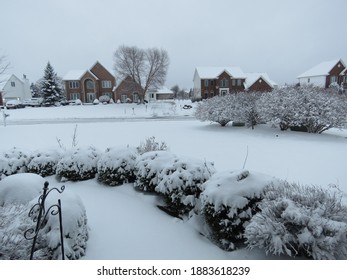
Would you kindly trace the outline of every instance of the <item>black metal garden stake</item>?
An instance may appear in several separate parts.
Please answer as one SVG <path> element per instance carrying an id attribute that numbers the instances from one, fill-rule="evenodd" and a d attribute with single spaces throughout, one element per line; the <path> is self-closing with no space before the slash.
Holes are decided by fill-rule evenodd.
<path id="1" fill-rule="evenodd" d="M 39 231 L 44 227 L 48 214 L 55 215 L 59 214 L 59 218 L 60 232 L 61 243 L 62 259 L 65 260 L 64 249 L 64 244 L 63 240 L 64 238 L 63 234 L 62 215 L 61 201 L 58 198 L 58 204 L 54 204 L 50 206 L 46 211 L 45 206 L 45 202 L 46 198 L 52 190 L 56 190 L 60 193 L 64 192 L 65 186 L 63 186 L 59 189 L 55 188 L 50 189 L 48 188 L 49 182 L 44 182 L 43 194 L 38 198 L 38 202 L 30 209 L 28 216 L 33 217 L 33 221 L 36 222 L 36 227 L 28 229 L 24 233 L 24 237 L 28 240 L 33 240 L 30 256 L 30 260 L 32 260 Z M 38 212 L 37 216 L 33 215 Z"/>

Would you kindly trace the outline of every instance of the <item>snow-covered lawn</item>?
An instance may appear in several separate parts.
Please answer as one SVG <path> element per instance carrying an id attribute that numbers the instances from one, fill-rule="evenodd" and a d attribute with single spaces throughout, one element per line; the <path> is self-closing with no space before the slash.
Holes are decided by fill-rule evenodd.
<path id="1" fill-rule="evenodd" d="M 93 146 L 102 151 L 109 147 L 120 146 L 137 146 L 148 137 L 155 136 L 156 140 L 166 142 L 171 152 L 179 156 L 186 156 L 213 162 L 217 171 L 242 169 L 243 165 L 250 170 L 298 183 L 328 187 L 330 183 L 337 185 L 344 193 L 347 202 L 347 174 L 346 169 L 347 131 L 333 130 L 320 134 L 312 134 L 279 130 L 265 125 L 258 126 L 253 130 L 244 127 L 220 126 L 216 124 L 202 123 L 191 117 L 193 109 L 185 110 L 183 102 L 176 105 L 162 103 L 143 105 L 121 104 L 86 106 L 73 106 L 50 108 L 28 108 L 8 111 L 9 115 L 6 128 L 0 120 L 1 152 L 6 151 L 14 147 L 32 151 L 42 148 L 59 148 L 57 139 L 67 147 L 71 146 L 73 134 L 76 128 L 77 146 L 82 147 Z M 223 251 L 213 244 L 196 230 L 194 221 L 183 221 L 165 214 L 156 207 L 159 199 L 155 196 L 136 192 L 131 184 L 114 187 L 104 186 L 95 179 L 79 182 L 64 182 L 66 188 L 73 190 L 81 197 L 86 209 L 90 231 L 85 259 L 101 260 L 106 259 L 273 259 L 273 256 L 266 256 L 263 251 L 242 249 L 232 252 Z M 63 184 L 53 176 L 47 178 L 51 187 L 59 187 Z M 57 118 L 63 122 L 57 123 Z M 29 120 L 36 120 L 30 124 Z M 64 119 L 70 122 L 64 123 Z"/>

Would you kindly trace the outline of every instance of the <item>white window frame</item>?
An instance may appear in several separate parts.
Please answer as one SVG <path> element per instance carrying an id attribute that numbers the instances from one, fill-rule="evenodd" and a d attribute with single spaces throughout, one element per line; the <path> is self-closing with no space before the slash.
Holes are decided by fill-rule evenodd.
<path id="1" fill-rule="evenodd" d="M 70 81 L 69 84 L 69 88 L 71 89 L 75 89 L 80 87 L 79 81 Z"/>
<path id="2" fill-rule="evenodd" d="M 112 82 L 109 80 L 102 80 L 102 88 L 112 88 Z"/>
<path id="3" fill-rule="evenodd" d="M 80 93 L 72 93 L 70 94 L 71 100 L 75 100 L 80 99 Z"/>

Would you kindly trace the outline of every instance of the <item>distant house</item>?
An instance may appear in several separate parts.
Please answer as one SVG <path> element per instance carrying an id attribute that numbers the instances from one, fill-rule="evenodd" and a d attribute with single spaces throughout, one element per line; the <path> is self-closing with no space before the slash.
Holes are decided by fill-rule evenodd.
<path id="1" fill-rule="evenodd" d="M 25 75 L 23 75 L 23 79 L 19 79 L 16 75 L 12 74 L 13 75 L 2 75 L 0 78 L 0 105 L 5 105 L 8 100 L 18 100 L 22 101 L 22 100 L 31 98 L 31 94 L 29 82 Z"/>
<path id="2" fill-rule="evenodd" d="M 118 103 L 119 102 L 123 103 L 132 102 L 137 103 L 141 101 L 141 96 L 143 96 L 143 90 L 139 84 L 134 81 L 133 80 L 130 76 L 127 76 L 126 78 L 121 81 L 119 85 L 115 88 L 115 97 Z"/>
<path id="3" fill-rule="evenodd" d="M 115 78 L 101 63 L 97 62 L 88 70 L 73 70 L 68 72 L 63 78 L 64 83 L 67 97 L 68 100 L 73 100 L 80 99 L 84 103 L 92 103 L 95 99 L 99 99 L 101 96 L 105 95 L 115 100 L 114 91 L 115 85 L 116 83 Z"/>
<path id="4" fill-rule="evenodd" d="M 149 90 L 146 97 L 146 100 L 151 101 L 169 100 L 175 99 L 174 98 L 174 92 L 166 87 L 163 87 L 157 90 L 153 91 L 151 91 Z"/>
<path id="5" fill-rule="evenodd" d="M 341 85 L 342 83 L 347 86 L 346 70 L 346 66 L 342 59 L 338 59 L 340 60 L 335 60 L 323 62 L 317 65 L 303 73 L 297 77 L 300 85 L 312 85 L 320 87 L 327 88 L 332 84 L 336 84 Z"/>
<path id="6" fill-rule="evenodd" d="M 273 90 L 273 89 L 279 85 L 270 79 L 267 73 L 245 73 L 246 77 L 246 80 L 244 84 L 245 88 L 245 90 L 252 91 L 268 92 Z"/>
<path id="7" fill-rule="evenodd" d="M 222 96 L 230 93 L 248 90 L 265 91 L 271 91 L 276 85 L 268 76 L 266 73 L 245 73 L 238 67 L 196 67 L 193 80 L 194 84 L 193 94 L 195 99 L 206 99 L 218 95 Z"/>

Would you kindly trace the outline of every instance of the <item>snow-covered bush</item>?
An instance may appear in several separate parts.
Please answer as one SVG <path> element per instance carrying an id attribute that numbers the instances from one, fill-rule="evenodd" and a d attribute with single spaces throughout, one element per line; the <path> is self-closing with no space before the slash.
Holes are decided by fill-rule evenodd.
<path id="1" fill-rule="evenodd" d="M 134 187 L 142 191 L 151 192 L 155 192 L 155 189 L 159 182 L 159 175 L 164 169 L 168 170 L 172 167 L 176 157 L 175 155 L 167 151 L 152 151 L 141 154 L 137 159 L 135 166 L 135 171 L 136 179 L 134 183 Z"/>
<path id="2" fill-rule="evenodd" d="M 39 195 L 42 190 L 44 186 L 45 180 L 40 176 L 35 174 L 23 173 L 11 175 L 7 177 L 0 181 L 0 206 L 4 206 L 14 204 L 25 204 L 32 200 L 35 197 Z"/>
<path id="3" fill-rule="evenodd" d="M 120 185 L 124 183 L 130 183 L 135 181 L 134 169 L 137 156 L 135 148 L 127 148 L 113 147 L 107 149 L 102 155 L 99 160 L 97 166 L 98 180 L 103 183 L 112 186 Z"/>
<path id="4" fill-rule="evenodd" d="M 266 190 L 264 199 L 260 204 L 261 211 L 254 216 L 245 231 L 245 235 L 249 248 L 264 248 L 266 253 L 270 253 L 275 255 L 304 256 L 315 259 L 332 259 L 341 258 L 346 259 L 347 255 L 347 207 L 341 203 L 342 195 L 338 192 L 314 186 L 301 186 L 297 184 L 293 184 L 283 181 L 279 187 L 268 186 Z"/>
<path id="5" fill-rule="evenodd" d="M 34 173 L 40 175 L 44 177 L 49 176 L 56 174 L 56 169 L 57 165 L 61 158 L 61 153 L 57 150 L 55 150 L 51 149 L 53 150 L 40 151 L 36 151 L 32 153 L 29 157 L 27 168 L 27 172 L 32 173 Z"/>
<path id="6" fill-rule="evenodd" d="M 162 141 L 161 143 L 157 142 L 154 136 L 148 138 L 137 147 L 137 151 L 140 155 L 141 154 L 152 151 L 164 151 L 168 150 L 168 147 L 166 143 Z"/>
<path id="7" fill-rule="evenodd" d="M 312 133 L 321 133 L 328 129 L 333 127 L 338 128 L 346 127 L 347 113 L 347 100 L 346 96 L 322 89 L 310 86 L 305 86 L 295 87 L 291 86 L 277 89 L 269 93 L 264 94 L 259 102 L 262 109 L 262 115 L 265 120 L 279 126 L 282 130 L 286 130 L 290 128 L 298 129 Z"/>
<path id="8" fill-rule="evenodd" d="M 58 210 L 55 206 L 48 211 L 49 207 L 57 203 L 59 198 L 61 200 L 65 258 L 70 259 L 78 259 L 85 255 L 86 245 L 88 238 L 87 218 L 85 208 L 80 198 L 70 190 L 66 190 L 61 194 L 54 191 L 50 192 L 46 199 L 45 207 L 48 212 L 42 228 L 37 236 L 33 258 L 36 259 L 62 259 L 61 250 L 60 227 L 58 215 L 52 215 L 50 210 Z M 29 230 L 36 228 L 36 223 L 32 219 L 37 216 L 28 217 L 29 211 L 38 201 L 38 196 L 28 203 L 22 204 L 13 203 L 7 204 L 0 208 L 0 259 L 20 259 L 25 260 L 29 259 L 33 240 L 25 240 L 24 233 Z M 38 212 L 38 206 L 36 206 L 33 213 Z M 28 178 L 34 174 L 24 174 Z M 32 237 L 28 231 L 26 237 Z"/>
<path id="9" fill-rule="evenodd" d="M 199 121 L 205 121 L 216 122 L 223 126 L 227 125 L 231 121 L 233 120 L 233 116 L 230 109 L 230 104 L 233 104 L 232 100 L 234 97 L 234 95 L 228 95 L 224 96 L 216 96 L 212 98 L 204 100 L 198 103 L 197 107 L 196 105 L 195 116 Z"/>
<path id="10" fill-rule="evenodd" d="M 99 157 L 99 152 L 93 147 L 86 148 L 77 148 L 67 151 L 63 154 L 61 159 L 57 165 L 56 174 L 61 177 L 62 181 L 67 180 L 76 181 L 81 180 L 85 180 L 89 179 L 94 178 L 97 172 L 97 164 Z"/>
<path id="11" fill-rule="evenodd" d="M 103 95 L 99 97 L 99 101 L 102 103 L 109 103 L 111 99 L 110 97 L 106 95 Z"/>
<path id="12" fill-rule="evenodd" d="M 244 229 L 248 224 L 253 215 L 259 211 L 258 204 L 263 198 L 265 188 L 276 179 L 267 175 L 257 173 L 246 170 L 240 171 L 221 171 L 214 174 L 202 187 L 203 191 L 201 195 L 202 210 L 201 211 L 210 230 L 210 238 L 219 246 L 225 250 L 232 250 L 236 249 L 237 245 L 244 242 Z"/>
<path id="13" fill-rule="evenodd" d="M 0 260 L 28 260 L 30 257 L 30 253 L 32 245 L 32 240 L 28 240 L 24 238 L 24 232 L 29 228 L 35 228 L 35 223 L 28 216 L 29 208 L 27 203 L 25 204 L 9 204 L 3 207 L 0 207 Z M 42 235 L 38 235 L 36 250 L 34 255 L 36 259 L 49 259 L 49 251 Z"/>
<path id="14" fill-rule="evenodd" d="M 169 210 L 178 215 L 183 215 L 189 213 L 196 205 L 201 192 L 201 185 L 208 180 L 215 171 L 214 164 L 206 161 L 196 159 L 176 158 L 172 165 L 164 168 L 159 175 L 158 185 L 155 189 L 156 192 L 162 194 Z"/>
<path id="15" fill-rule="evenodd" d="M 62 219 L 64 242 L 64 248 L 65 258 L 72 260 L 81 258 L 85 253 L 88 237 L 88 231 L 86 210 L 82 201 L 78 195 L 69 189 L 65 189 L 61 194 L 57 192 L 53 191 L 47 196 L 45 203 L 47 209 L 52 205 L 57 204 L 59 198 L 61 201 Z M 44 228 L 42 229 L 42 233 L 47 244 L 51 259 L 62 259 L 61 250 L 61 244 L 59 215 L 47 215 L 47 219 Z"/>
<path id="16" fill-rule="evenodd" d="M 4 152 L 0 153 L 0 179 L 6 176 L 7 176 L 18 173 L 25 172 L 27 163 L 28 162 L 28 158 L 27 154 L 23 151 L 15 147 L 12 148 L 12 149 L 6 152 Z"/>

